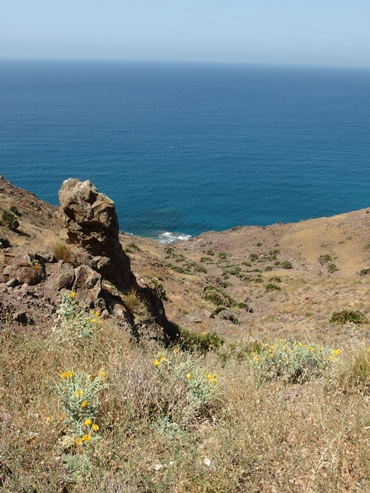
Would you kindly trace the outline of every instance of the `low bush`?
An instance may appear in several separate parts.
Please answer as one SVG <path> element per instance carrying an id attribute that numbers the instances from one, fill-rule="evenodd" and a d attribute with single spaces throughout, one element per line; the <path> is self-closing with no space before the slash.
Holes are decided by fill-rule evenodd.
<path id="1" fill-rule="evenodd" d="M 359 311 L 344 309 L 346 310 L 337 311 L 332 314 L 329 322 L 334 323 L 342 324 L 351 323 L 359 325 L 362 324 L 367 323 L 367 320 L 364 314 Z"/>
<path id="2" fill-rule="evenodd" d="M 271 283 L 267 283 L 265 286 L 265 288 L 267 292 L 272 291 L 280 291 L 281 289 L 281 287 L 275 284 Z"/>
<path id="3" fill-rule="evenodd" d="M 273 345 L 266 343 L 262 346 L 258 346 L 257 350 L 251 353 L 249 361 L 256 371 L 257 376 L 260 381 L 267 381 L 280 379 L 287 383 L 303 383 L 308 380 L 324 375 L 327 371 L 338 358 L 342 351 L 338 349 L 334 350 L 328 347 L 313 343 L 306 344 L 294 339 L 281 339 Z"/>
<path id="4" fill-rule="evenodd" d="M 9 229 L 13 231 L 16 231 L 19 227 L 19 222 L 13 213 L 7 210 L 3 210 L 2 213 L 2 223 Z"/>
<path id="5" fill-rule="evenodd" d="M 332 260 L 331 256 L 327 254 L 324 254 L 319 256 L 318 261 L 322 266 L 327 263 L 332 261 Z"/>
<path id="6" fill-rule="evenodd" d="M 181 336 L 180 341 L 180 345 L 183 350 L 190 351 L 199 351 L 203 353 L 216 349 L 220 348 L 224 344 L 224 340 L 216 334 L 212 333 L 208 333 L 199 334 L 184 328 L 180 329 Z M 223 306 L 222 309 L 226 309 Z"/>
<path id="7" fill-rule="evenodd" d="M 333 263 L 329 263 L 327 266 L 327 269 L 328 273 L 333 273 L 339 271 L 338 267 Z"/>
<path id="8" fill-rule="evenodd" d="M 284 269 L 292 269 L 293 267 L 291 263 L 292 262 L 290 262 L 286 260 L 280 263 L 280 267 Z"/>

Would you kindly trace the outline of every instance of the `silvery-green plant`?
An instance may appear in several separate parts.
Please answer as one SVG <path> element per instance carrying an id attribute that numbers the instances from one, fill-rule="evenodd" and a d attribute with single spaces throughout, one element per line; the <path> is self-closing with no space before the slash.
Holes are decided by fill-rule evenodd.
<path id="1" fill-rule="evenodd" d="M 76 299 L 76 293 L 73 291 L 63 295 L 60 307 L 57 313 L 57 319 L 53 330 L 56 336 L 60 339 L 87 339 L 91 337 L 96 329 L 103 324 L 99 317 L 99 312 L 90 311 L 89 313 L 79 307 L 79 303 Z"/>

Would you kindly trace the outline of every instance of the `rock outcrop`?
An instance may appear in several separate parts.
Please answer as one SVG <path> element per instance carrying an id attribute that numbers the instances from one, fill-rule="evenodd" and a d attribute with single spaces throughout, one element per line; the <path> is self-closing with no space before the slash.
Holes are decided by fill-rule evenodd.
<path id="1" fill-rule="evenodd" d="M 104 194 L 100 193 L 97 189 L 89 180 L 82 182 L 77 179 L 70 178 L 64 182 L 59 192 L 59 197 L 64 228 L 60 235 L 67 243 L 75 245 L 80 250 L 86 253 L 85 265 L 81 265 L 74 270 L 74 279 L 72 288 L 76 293 L 76 298 L 81 302 L 88 305 L 107 309 L 114 313 L 118 313 L 117 308 L 125 305 L 124 301 L 110 290 L 102 287 L 102 281 L 108 281 L 122 292 L 135 292 L 138 298 L 145 304 L 154 323 L 135 324 L 131 313 L 127 313 L 126 317 L 136 334 L 141 334 L 145 332 L 149 334 L 157 333 L 163 339 L 177 337 L 177 331 L 171 323 L 167 320 L 163 304 L 154 288 L 140 286 L 130 268 L 130 258 L 125 254 L 119 241 L 119 225 L 114 202 Z M 58 284 L 63 281 L 65 277 L 58 277 Z"/>
<path id="2" fill-rule="evenodd" d="M 129 289 L 135 281 L 130 269 L 130 259 L 124 252 L 119 242 L 119 227 L 114 202 L 104 194 L 98 192 L 95 186 L 88 180 L 84 182 L 71 178 L 64 182 L 59 192 L 59 198 L 65 230 L 61 233 L 68 243 L 77 245 L 86 251 L 90 256 L 89 263 L 90 267 L 99 273 L 103 278 L 107 279 L 124 290 Z"/>

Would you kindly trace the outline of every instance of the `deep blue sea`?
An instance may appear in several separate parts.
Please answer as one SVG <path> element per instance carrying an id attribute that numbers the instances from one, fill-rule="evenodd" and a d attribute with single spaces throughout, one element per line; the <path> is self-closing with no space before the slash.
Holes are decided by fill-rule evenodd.
<path id="1" fill-rule="evenodd" d="M 29 190 L 48 202 L 58 204 L 57 193 L 64 179 L 75 177 L 90 181 L 115 201 L 121 229 L 134 234 L 164 239 L 163 233 L 170 232 L 176 235 L 195 235 L 208 230 L 222 230 L 239 225 L 264 225 L 332 215 L 370 206 L 370 70 L 361 70 L 284 67 L 70 61 L 2 61 L 0 65 L 0 174 L 18 186 Z"/>

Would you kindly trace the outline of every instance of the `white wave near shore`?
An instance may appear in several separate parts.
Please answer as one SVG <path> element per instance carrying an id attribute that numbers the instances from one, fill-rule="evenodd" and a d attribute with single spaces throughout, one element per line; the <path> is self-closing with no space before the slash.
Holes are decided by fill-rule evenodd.
<path id="1" fill-rule="evenodd" d="M 159 234 L 157 239 L 160 243 L 164 243 L 164 244 L 168 243 L 172 243 L 178 241 L 186 241 L 190 239 L 191 235 L 183 233 L 175 233 L 166 231 L 160 234 Z"/>

